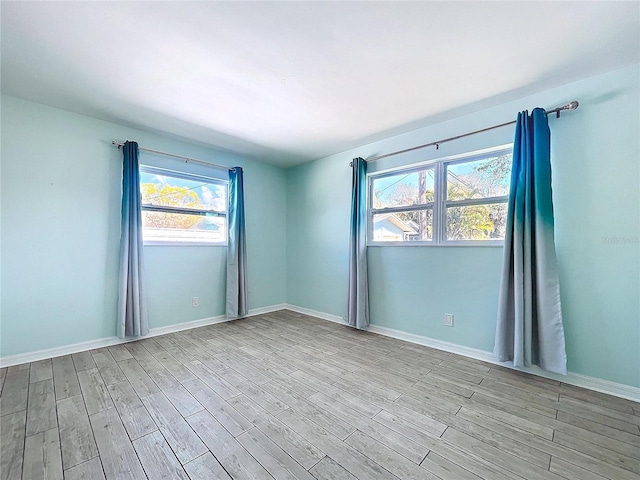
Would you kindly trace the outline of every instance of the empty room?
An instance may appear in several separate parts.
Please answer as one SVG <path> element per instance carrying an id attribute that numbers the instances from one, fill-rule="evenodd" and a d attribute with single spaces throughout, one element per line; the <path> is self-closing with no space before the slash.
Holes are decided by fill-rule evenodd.
<path id="1" fill-rule="evenodd" d="M 177 2 L 1 1 L 0 286 L 0 480 L 245 480 L 640 480 L 640 1 L 425 1 Z"/>

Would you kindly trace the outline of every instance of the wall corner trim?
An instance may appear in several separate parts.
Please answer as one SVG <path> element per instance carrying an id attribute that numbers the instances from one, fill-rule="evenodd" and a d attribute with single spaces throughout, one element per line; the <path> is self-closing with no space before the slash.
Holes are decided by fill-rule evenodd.
<path id="1" fill-rule="evenodd" d="M 120 344 L 126 343 L 138 340 L 134 338 L 128 339 L 121 339 L 116 336 L 87 341 L 64 346 L 13 355 L 0 358 L 0 366 L 1 368 L 80 352 Z M 210 317 L 188 322 L 150 329 L 149 335 L 141 338 L 150 338 L 156 336 L 234 320 L 233 318 L 229 318 L 225 315 L 217 315 L 219 316 Z M 259 315 L 285 309 L 287 304 L 278 304 L 273 306 L 261 307 L 249 310 L 247 317 Z"/>
<path id="2" fill-rule="evenodd" d="M 498 362 L 492 352 L 485 351 L 406 332 L 376 325 L 370 325 L 369 332 L 421 345 L 430 347 L 512 369 L 551 379 L 576 386 L 638 402 L 640 402 L 640 388 L 570 372 L 566 376 L 547 372 L 537 367 L 527 368 L 516 368 L 508 363 Z M 292 305 L 286 305 L 285 309 L 346 325 L 344 319 L 339 316 Z"/>

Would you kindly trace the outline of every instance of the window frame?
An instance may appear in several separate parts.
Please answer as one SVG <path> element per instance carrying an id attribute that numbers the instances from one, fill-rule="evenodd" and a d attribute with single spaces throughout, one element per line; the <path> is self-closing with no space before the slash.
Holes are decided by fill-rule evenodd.
<path id="1" fill-rule="evenodd" d="M 227 230 L 224 241 L 175 241 L 155 239 L 151 240 L 144 239 L 144 224 L 142 225 L 143 231 L 143 244 L 146 246 L 197 246 L 228 247 L 228 230 L 229 190 L 229 181 L 199 174 L 195 174 L 144 164 L 139 164 L 139 173 L 146 173 L 187 180 L 205 182 L 208 184 L 223 185 L 226 191 L 225 200 L 225 207 L 224 211 L 200 209 L 194 209 L 166 206 L 151 205 L 142 203 L 142 196 L 141 199 L 141 212 L 147 211 L 207 216 L 214 213 L 216 217 L 224 217 Z"/>
<path id="2" fill-rule="evenodd" d="M 503 239 L 491 240 L 447 240 L 446 235 L 446 216 L 448 207 L 457 207 L 506 203 L 508 206 L 508 195 L 475 199 L 453 200 L 447 200 L 447 172 L 450 165 L 472 162 L 499 155 L 513 152 L 513 144 L 510 143 L 484 149 L 381 170 L 367 173 L 367 193 L 366 197 L 367 219 L 367 246 L 424 247 L 433 247 L 438 246 L 457 247 L 462 246 L 501 247 L 505 244 Z M 422 170 L 428 168 L 433 168 L 434 174 L 434 201 L 426 204 L 417 204 L 409 206 L 383 208 L 379 209 L 372 208 L 373 190 L 373 184 L 375 179 L 411 173 Z M 432 240 L 398 241 L 373 241 L 373 216 L 378 214 L 425 210 L 432 209 L 433 227 Z"/>

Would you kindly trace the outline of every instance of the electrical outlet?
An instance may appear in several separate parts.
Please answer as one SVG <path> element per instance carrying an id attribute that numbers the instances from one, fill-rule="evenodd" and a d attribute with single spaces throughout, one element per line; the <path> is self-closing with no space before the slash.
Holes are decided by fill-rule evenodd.
<path id="1" fill-rule="evenodd" d="M 445 314 L 444 317 L 444 325 L 449 327 L 453 327 L 454 323 L 454 315 L 452 314 Z"/>
<path id="2" fill-rule="evenodd" d="M 192 307 L 194 308 L 199 307 L 199 297 L 193 297 L 192 300 Z"/>

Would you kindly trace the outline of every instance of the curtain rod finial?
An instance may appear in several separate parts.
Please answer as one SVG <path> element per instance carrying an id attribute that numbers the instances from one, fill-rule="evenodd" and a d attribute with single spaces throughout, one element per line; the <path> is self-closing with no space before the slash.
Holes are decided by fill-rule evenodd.
<path id="1" fill-rule="evenodd" d="M 574 110 L 578 108 L 579 104 L 579 102 L 574 100 L 567 105 L 567 109 L 570 110 Z"/>

